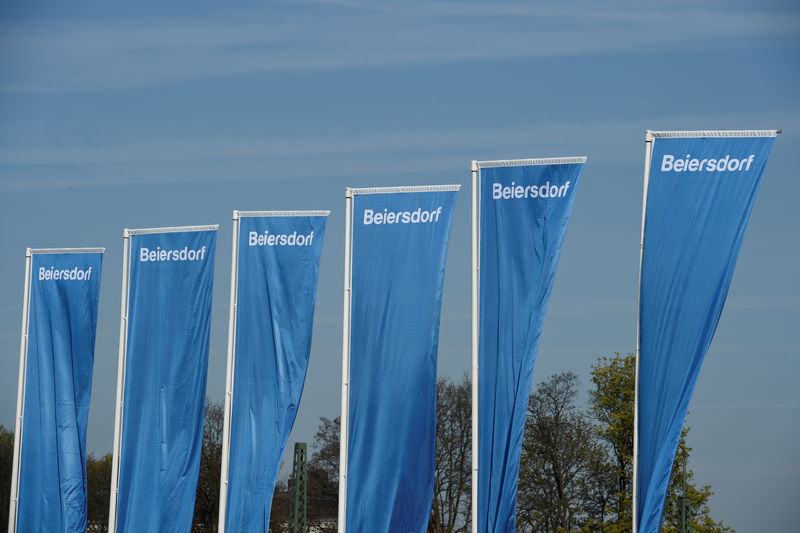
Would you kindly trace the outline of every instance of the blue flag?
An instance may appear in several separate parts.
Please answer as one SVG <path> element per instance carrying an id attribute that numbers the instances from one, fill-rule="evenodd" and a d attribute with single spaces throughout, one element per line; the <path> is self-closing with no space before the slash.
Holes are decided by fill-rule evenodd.
<path id="1" fill-rule="evenodd" d="M 295 419 L 302 393 L 309 361 L 318 274 L 328 211 L 320 212 L 237 212 L 234 217 L 238 235 L 234 284 L 236 296 L 234 321 L 235 339 L 232 361 L 233 380 L 229 387 L 232 392 L 232 407 L 230 425 L 227 500 L 224 504 L 225 531 L 262 533 L 268 530 L 271 503 L 282 455 Z"/>
<path id="2" fill-rule="evenodd" d="M 648 142 L 653 142 L 646 201 L 641 272 L 640 315 L 640 346 L 637 389 L 638 415 L 637 517 L 639 533 L 659 532 L 672 465 L 689 403 L 702 362 L 718 324 L 746 227 L 776 132 L 649 132 Z"/>
<path id="3" fill-rule="evenodd" d="M 210 327 L 212 290 L 217 226 L 128 231 L 130 242 L 126 348 L 124 354 L 124 390 L 116 524 L 119 532 L 142 532 L 189 531 L 191 527 L 201 453 Z"/>
<path id="4" fill-rule="evenodd" d="M 87 525 L 86 435 L 93 369 L 97 316 L 103 249 L 52 249 L 27 251 L 32 256 L 28 299 L 28 334 L 24 386 L 24 415 L 21 434 L 17 520 L 17 531 L 85 532 Z"/>
<path id="5" fill-rule="evenodd" d="M 348 532 L 396 533 L 425 532 L 429 521 L 433 495 L 437 356 L 440 313 L 447 250 L 458 186 L 432 186 L 383 189 L 352 189 L 352 246 L 349 399 L 348 415 L 346 521 Z"/>
<path id="6" fill-rule="evenodd" d="M 562 245 L 585 157 L 478 163 L 480 197 L 479 277 L 478 472 L 478 531 L 482 533 L 513 532 L 515 528 L 516 502 L 520 458 L 526 413 L 535 360 Z"/>

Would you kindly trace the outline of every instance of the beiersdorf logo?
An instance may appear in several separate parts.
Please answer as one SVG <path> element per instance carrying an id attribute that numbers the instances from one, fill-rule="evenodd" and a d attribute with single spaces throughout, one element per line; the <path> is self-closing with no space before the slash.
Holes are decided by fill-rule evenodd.
<path id="1" fill-rule="evenodd" d="M 38 277 L 39 280 L 78 280 L 76 281 L 88 280 L 91 278 L 92 266 L 85 270 L 80 269 L 77 266 L 71 269 L 56 269 L 53 265 L 48 268 L 44 267 L 40 267 Z"/>
<path id="2" fill-rule="evenodd" d="M 190 261 L 205 260 L 206 246 L 203 246 L 199 249 L 189 249 L 187 246 L 182 249 L 162 249 L 158 246 L 154 251 L 143 246 L 140 250 L 139 262 L 146 262 L 181 261 Z"/>
<path id="3" fill-rule="evenodd" d="M 721 158 L 692 158 L 690 153 L 682 158 L 677 158 L 673 155 L 669 154 L 665 154 L 662 159 L 661 172 L 692 172 L 703 171 L 707 172 L 744 171 L 748 171 L 754 159 L 755 153 L 746 158 L 738 159 L 728 154 Z"/>
<path id="4" fill-rule="evenodd" d="M 440 216 L 443 208 L 440 205 L 437 209 L 429 211 L 419 208 L 413 211 L 390 211 L 384 208 L 383 212 L 376 212 L 370 209 L 364 209 L 363 225 L 401 224 L 409 224 L 432 223 L 438 222 Z"/>
<path id="5" fill-rule="evenodd" d="M 510 186 L 504 186 L 500 183 L 492 183 L 492 196 L 493 200 L 508 199 L 537 198 L 559 198 L 565 196 L 570 185 L 570 180 L 560 186 L 553 184 L 551 185 L 549 181 L 542 185 L 527 185 L 529 186 L 516 185 L 513 180 Z"/>
<path id="6" fill-rule="evenodd" d="M 313 231 L 306 235 L 297 233 L 296 231 L 290 234 L 270 234 L 268 230 L 261 234 L 254 231 L 249 232 L 248 237 L 248 242 L 249 246 L 311 246 L 314 235 Z"/>

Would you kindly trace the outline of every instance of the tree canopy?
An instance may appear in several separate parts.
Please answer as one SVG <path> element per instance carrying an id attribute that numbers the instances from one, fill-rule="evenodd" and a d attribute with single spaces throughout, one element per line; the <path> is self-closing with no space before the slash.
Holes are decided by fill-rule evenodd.
<path id="1" fill-rule="evenodd" d="M 556 374 L 538 384 L 529 399 L 520 469 L 517 508 L 517 531 L 535 533 L 626 533 L 631 530 L 634 384 L 635 360 L 632 354 L 601 357 L 592 368 L 588 404 L 583 408 L 578 400 L 581 391 L 578 377 L 569 371 Z M 468 533 L 471 521 L 471 380 L 466 376 L 457 382 L 443 377 L 438 380 L 434 493 L 429 533 Z M 313 450 L 307 468 L 307 517 L 315 531 L 335 531 L 338 497 L 340 418 L 322 418 L 309 450 Z M 686 443 L 689 427 L 684 428 L 673 466 L 663 519 L 662 533 L 678 533 L 683 513 L 688 510 L 689 531 L 717 533 L 734 531 L 710 516 L 709 499 L 713 493 L 709 485 L 697 486 L 688 462 L 691 449 Z M 217 531 L 223 412 L 222 406 L 209 400 L 206 406 L 202 454 L 192 532 Z M 87 463 L 88 519 L 91 531 L 107 531 L 111 460 L 110 453 L 98 458 L 89 453 Z M 14 434 L 0 425 L 0 521 L 7 521 Z M 288 531 L 289 499 L 286 480 L 279 480 L 273 498 L 270 531 Z"/>

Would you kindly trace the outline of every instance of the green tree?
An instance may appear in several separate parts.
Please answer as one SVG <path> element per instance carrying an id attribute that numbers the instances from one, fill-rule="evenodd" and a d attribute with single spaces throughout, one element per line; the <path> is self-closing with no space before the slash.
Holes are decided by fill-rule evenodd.
<path id="1" fill-rule="evenodd" d="M 307 476 L 307 488 L 308 492 L 307 511 L 309 525 L 322 532 L 335 531 L 338 512 L 339 469 L 340 417 L 333 418 L 321 417 L 320 422 L 311 447 L 315 450 L 308 463 Z"/>
<path id="2" fill-rule="evenodd" d="M 314 465 L 309 464 L 307 468 L 307 514 L 309 525 L 313 525 L 319 529 L 325 525 L 335 521 L 338 513 L 338 481 L 334 483 L 330 479 L 327 473 Z"/>
<path id="3" fill-rule="evenodd" d="M 604 494 L 606 490 L 598 490 L 598 478 L 602 480 L 607 472 L 604 449 L 598 439 L 596 429 L 588 418 L 576 405 L 579 381 L 574 373 L 567 372 L 554 375 L 539 385 L 529 399 L 521 458 L 517 510 L 517 530 L 536 533 L 577 531 L 591 520 L 603 516 L 603 505 L 596 504 L 598 494 Z"/>
<path id="4" fill-rule="evenodd" d="M 471 516 L 471 380 L 465 375 L 460 382 L 454 382 L 446 378 L 440 378 L 437 383 L 436 444 L 434 474 L 434 495 L 429 530 L 438 533 L 463 533 L 470 530 Z"/>
<path id="5" fill-rule="evenodd" d="M 335 524 L 338 514 L 338 508 L 340 436 L 340 416 L 333 419 L 322 416 L 312 446 L 314 451 L 308 464 L 307 475 L 307 488 L 308 492 L 307 513 L 309 524 L 321 531 L 326 531 L 332 527 L 335 532 Z"/>
<path id="6" fill-rule="evenodd" d="M 617 354 L 612 357 L 601 357 L 597 364 L 593 365 L 591 374 L 594 387 L 590 392 L 590 412 L 595 418 L 598 424 L 598 434 L 605 443 L 610 456 L 608 462 L 612 475 L 608 485 L 605 503 L 607 516 L 596 522 L 601 525 L 600 531 L 611 533 L 624 533 L 631 530 L 632 516 L 633 414 L 635 383 L 635 359 L 632 355 L 624 356 Z"/>
<path id="7" fill-rule="evenodd" d="M 207 398 L 206 401 L 200 466 L 196 494 L 192 531 L 200 533 L 217 531 L 219 512 L 219 499 L 224 413 L 224 409 L 222 403 L 216 403 Z"/>
<path id="8" fill-rule="evenodd" d="M 9 515 L 11 478 L 12 476 L 13 452 L 14 442 L 14 432 L 6 430 L 4 426 L 0 423 L 0 527 L 8 523 Z"/>
<path id="9" fill-rule="evenodd" d="M 278 479 L 273 493 L 269 520 L 268 531 L 276 533 L 284 533 L 288 532 L 289 528 L 290 511 L 289 511 L 291 495 L 290 494 L 287 479 Z"/>
<path id="10" fill-rule="evenodd" d="M 314 437 L 314 441 L 312 448 L 315 450 L 309 462 L 309 466 L 320 470 L 325 473 L 330 482 L 336 484 L 338 495 L 339 468 L 340 450 L 339 446 L 340 438 L 340 428 L 341 420 L 339 416 L 333 419 L 321 416 L 319 425 Z"/>
<path id="11" fill-rule="evenodd" d="M 713 492 L 708 484 L 697 488 L 693 482 L 693 472 L 687 468 L 684 477 L 684 463 L 688 464 L 689 453 L 691 449 L 685 442 L 690 428 L 684 426 L 672 470 L 662 523 L 662 533 L 678 533 L 681 519 L 681 500 L 684 490 L 684 478 L 686 494 L 690 503 L 689 523 L 691 527 L 690 531 L 715 533 L 732 532 L 731 528 L 724 525 L 722 521 L 718 522 L 714 521 L 711 516 L 708 501 Z"/>
<path id="12" fill-rule="evenodd" d="M 633 434 L 633 419 L 635 380 L 635 358 L 633 354 L 622 356 L 617 354 L 612 357 L 601 357 L 597 364 L 592 366 L 592 381 L 595 389 L 590 392 L 591 411 L 598 423 L 599 435 L 608 447 L 610 464 L 614 471 L 614 483 L 607 501 L 608 516 L 604 520 L 591 522 L 585 530 L 612 533 L 626 533 L 631 530 Z M 676 533 L 680 514 L 680 499 L 683 494 L 684 480 L 684 462 L 688 463 L 690 449 L 686 443 L 689 428 L 684 426 L 673 466 L 665 506 L 662 533 Z M 686 491 L 690 502 L 692 531 L 712 533 L 734 531 L 722 523 L 712 519 L 708 505 L 709 497 L 713 494 L 709 486 L 696 487 L 693 482 L 693 473 L 687 466 L 685 480 Z"/>
<path id="13" fill-rule="evenodd" d="M 97 460 L 91 452 L 87 458 L 87 530 L 94 532 L 104 532 L 108 530 L 112 459 L 112 454 L 106 454 Z"/>
<path id="14" fill-rule="evenodd" d="M 471 380 L 465 376 L 461 381 L 455 382 L 441 377 L 437 383 L 436 453 L 434 471 L 434 500 L 429 527 L 430 531 L 453 533 L 468 531 L 470 526 L 471 478 Z M 320 528 L 330 527 L 338 512 L 338 493 L 340 418 L 333 419 L 322 417 L 312 447 L 314 452 L 309 463 L 308 476 L 308 510 L 309 522 Z"/>

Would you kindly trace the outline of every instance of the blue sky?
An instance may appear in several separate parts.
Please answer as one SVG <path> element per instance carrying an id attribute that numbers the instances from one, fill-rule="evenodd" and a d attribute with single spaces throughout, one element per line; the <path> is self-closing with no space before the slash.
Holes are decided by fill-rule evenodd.
<path id="1" fill-rule="evenodd" d="M 0 8 L 0 294 L 0 424 L 13 426 L 25 247 L 106 246 L 88 444 L 99 455 L 112 447 L 123 228 L 221 223 L 217 255 L 208 392 L 218 402 L 223 397 L 232 209 L 332 209 L 321 265 L 311 365 L 293 440 L 311 441 L 320 416 L 339 415 L 344 187 L 462 183 L 451 242 L 443 303 L 439 374 L 457 378 L 469 370 L 469 160 L 588 155 L 563 251 L 535 371 L 535 382 L 563 369 L 576 372 L 588 388 L 590 365 L 602 354 L 633 351 L 645 129 L 784 129 L 775 143 L 740 256 L 729 297 L 690 406 L 692 465 L 699 483 L 713 485 L 712 513 L 740 531 L 789 531 L 796 525 L 793 509 L 800 497 L 800 387 L 800 346 L 795 335 L 800 318 L 800 225 L 795 204 L 800 192 L 794 161 L 800 130 L 800 7 L 790 1 L 564 2 L 358 2 L 142 3 L 123 8 L 106 2 L 5 2 Z"/>

